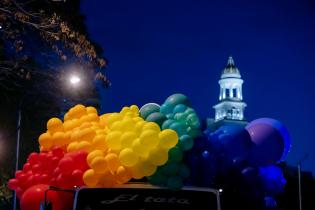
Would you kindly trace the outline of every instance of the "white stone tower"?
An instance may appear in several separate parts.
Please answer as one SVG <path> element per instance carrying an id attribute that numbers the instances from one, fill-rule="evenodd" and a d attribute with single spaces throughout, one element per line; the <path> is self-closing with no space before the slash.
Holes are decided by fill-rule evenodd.
<path id="1" fill-rule="evenodd" d="M 247 104 L 243 102 L 242 91 L 242 87 L 243 81 L 241 77 L 240 73 L 237 67 L 235 66 L 233 58 L 230 56 L 228 59 L 227 65 L 222 72 L 221 77 L 219 81 L 220 88 L 219 103 L 213 106 L 215 110 L 215 117 L 214 121 L 217 122 L 221 120 L 240 120 L 240 121 L 244 120 L 244 110 Z"/>

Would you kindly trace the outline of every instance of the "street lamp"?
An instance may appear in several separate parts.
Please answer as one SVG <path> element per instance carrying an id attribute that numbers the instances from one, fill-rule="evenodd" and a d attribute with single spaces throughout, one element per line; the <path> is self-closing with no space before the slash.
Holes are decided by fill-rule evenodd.
<path id="1" fill-rule="evenodd" d="M 78 85 L 81 81 L 81 78 L 77 75 L 72 75 L 69 77 L 69 81 L 74 87 L 74 85 Z"/>

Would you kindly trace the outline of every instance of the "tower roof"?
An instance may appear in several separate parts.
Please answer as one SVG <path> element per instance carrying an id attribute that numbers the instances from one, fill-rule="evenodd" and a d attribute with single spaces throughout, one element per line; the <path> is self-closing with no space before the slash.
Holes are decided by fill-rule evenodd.
<path id="1" fill-rule="evenodd" d="M 228 61 L 226 66 L 223 70 L 221 76 L 221 78 L 241 78 L 240 72 L 239 71 L 237 67 L 236 67 L 233 59 L 232 56 L 229 56 Z"/>

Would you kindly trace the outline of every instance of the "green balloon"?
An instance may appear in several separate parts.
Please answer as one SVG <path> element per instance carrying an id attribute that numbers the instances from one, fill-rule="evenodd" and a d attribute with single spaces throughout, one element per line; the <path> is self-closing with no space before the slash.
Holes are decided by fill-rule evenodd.
<path id="1" fill-rule="evenodd" d="M 196 114 L 194 113 L 192 113 L 187 116 L 187 120 L 188 124 L 195 128 L 199 128 L 200 126 L 200 122 Z"/>
<path id="2" fill-rule="evenodd" d="M 169 129 L 170 125 L 174 122 L 176 121 L 172 119 L 167 119 L 169 120 L 164 121 L 162 125 L 162 130 Z"/>
<path id="3" fill-rule="evenodd" d="M 162 186 L 166 185 L 167 180 L 167 176 L 161 173 L 157 173 L 157 171 L 155 174 L 149 177 L 148 176 L 148 180 L 151 184 L 155 185 Z"/>
<path id="4" fill-rule="evenodd" d="M 152 103 L 148 103 L 141 107 L 140 112 L 140 116 L 144 119 L 145 119 L 151 114 L 156 112 L 160 112 L 160 106 L 158 104 Z"/>
<path id="5" fill-rule="evenodd" d="M 195 113 L 196 113 L 194 109 L 192 108 L 187 108 L 184 113 L 188 114 Z"/>
<path id="6" fill-rule="evenodd" d="M 188 114 L 182 113 L 176 113 L 174 117 L 175 120 L 182 121 L 182 122 L 186 121 L 187 115 Z"/>
<path id="7" fill-rule="evenodd" d="M 180 164 L 178 173 L 179 175 L 180 176 L 184 179 L 188 178 L 190 175 L 190 171 L 189 167 L 188 167 L 183 163 L 181 164 Z"/>
<path id="8" fill-rule="evenodd" d="M 177 146 L 173 147 L 172 149 L 170 149 L 168 153 L 169 157 L 168 162 L 173 163 L 178 163 L 182 161 L 183 157 L 183 151 Z"/>
<path id="9" fill-rule="evenodd" d="M 178 190 L 182 188 L 183 186 L 183 182 L 181 177 L 179 176 L 172 176 L 168 178 L 167 183 L 167 187 L 170 189 L 174 190 Z"/>
<path id="10" fill-rule="evenodd" d="M 161 165 L 161 170 L 164 175 L 171 176 L 176 175 L 179 169 L 179 164 L 172 162 L 168 162 L 168 163 L 162 166 Z"/>
<path id="11" fill-rule="evenodd" d="M 189 135 L 193 138 L 200 136 L 202 136 L 202 134 L 201 130 L 196 128 L 188 127 L 187 130 L 188 135 Z"/>
<path id="12" fill-rule="evenodd" d="M 178 136 L 181 136 L 187 133 L 186 132 L 187 127 L 184 123 L 176 121 L 172 123 L 169 127 L 171 129 L 177 132 Z"/>
<path id="13" fill-rule="evenodd" d="M 192 148 L 194 144 L 193 138 L 189 135 L 182 135 L 179 140 L 179 147 L 180 147 L 182 151 L 187 151 L 191 149 L 192 149 Z"/>
<path id="14" fill-rule="evenodd" d="M 150 122 L 154 122 L 158 124 L 161 128 L 163 123 L 166 119 L 167 120 L 166 116 L 163 114 L 159 112 L 155 112 L 153 113 L 152 113 L 149 115 L 148 116 L 145 120 Z"/>
<path id="15" fill-rule="evenodd" d="M 188 97 L 182 94 L 178 93 L 176 94 L 174 94 L 170 96 L 166 99 L 165 103 L 170 105 L 174 107 L 179 104 L 183 104 L 187 106 L 190 106 L 190 102 L 188 98 L 186 98 Z"/>
<path id="16" fill-rule="evenodd" d="M 162 104 L 160 108 L 160 112 L 166 115 L 169 114 L 171 114 L 173 112 L 173 108 L 174 108 L 172 105 L 164 103 L 165 104 Z"/>

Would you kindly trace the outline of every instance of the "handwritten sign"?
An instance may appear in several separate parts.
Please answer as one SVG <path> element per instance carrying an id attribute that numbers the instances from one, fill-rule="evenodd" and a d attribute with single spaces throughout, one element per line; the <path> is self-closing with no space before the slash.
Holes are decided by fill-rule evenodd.
<path id="1" fill-rule="evenodd" d="M 103 188 L 91 189 L 85 188 L 81 189 L 77 192 L 74 206 L 74 210 L 151 210 L 168 210 L 166 209 L 179 210 L 200 209 L 200 207 L 205 210 L 220 210 L 219 199 L 219 195 L 217 191 L 209 188 L 185 188 L 178 191 L 174 191 L 164 188 L 152 187 L 141 185 L 133 186 L 131 185 L 126 187 L 105 189 Z"/>

